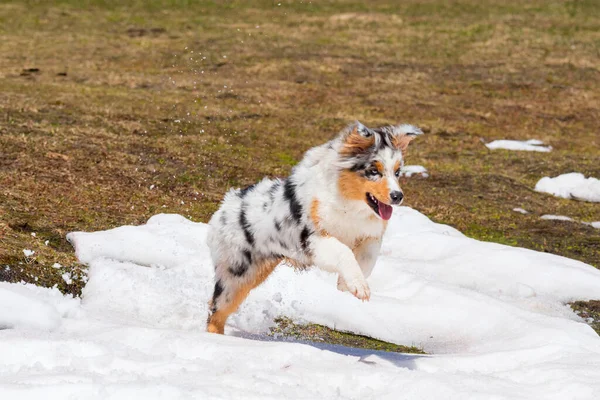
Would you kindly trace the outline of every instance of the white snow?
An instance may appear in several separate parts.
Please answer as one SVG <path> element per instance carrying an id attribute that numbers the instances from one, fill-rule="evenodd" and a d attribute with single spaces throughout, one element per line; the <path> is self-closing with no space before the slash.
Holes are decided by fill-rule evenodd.
<path id="1" fill-rule="evenodd" d="M 72 277 L 70 272 L 66 272 L 61 275 L 61 276 L 65 283 L 68 284 L 72 284 Z"/>
<path id="2" fill-rule="evenodd" d="M 28 249 L 23 249 L 23 254 L 24 252 L 25 257 L 30 257 L 35 254 L 35 251 Z"/>
<path id="3" fill-rule="evenodd" d="M 547 214 L 541 216 L 540 219 L 548 220 L 552 220 L 567 221 L 575 222 L 574 219 L 571 218 L 566 216 L 558 215 L 553 215 Z"/>
<path id="4" fill-rule="evenodd" d="M 586 178 L 582 173 L 566 173 L 553 178 L 545 177 L 539 180 L 535 187 L 535 191 L 549 193 L 555 196 L 570 199 L 574 199 L 591 202 L 600 202 L 600 180 L 593 177 Z"/>
<path id="5" fill-rule="evenodd" d="M 492 150 L 501 149 L 521 151 L 551 152 L 552 148 L 551 146 L 544 146 L 544 143 L 539 140 L 534 139 L 525 141 L 509 140 L 496 140 L 489 143 L 485 144 L 488 148 Z"/>
<path id="6" fill-rule="evenodd" d="M 428 172 L 426 168 L 420 165 L 406 165 L 401 168 L 401 176 L 410 177 L 413 175 L 419 175 L 425 178 L 429 176 Z"/>
<path id="7" fill-rule="evenodd" d="M 584 225 L 592 226 L 593 228 L 600 229 L 600 221 L 592 222 L 590 222 L 578 221 L 572 218 L 567 216 L 557 215 L 551 215 L 547 214 L 541 216 L 540 219 L 549 220 L 556 220 L 574 222 L 579 222 Z"/>
<path id="8" fill-rule="evenodd" d="M 224 336 L 204 333 L 213 272 L 205 242 L 207 225 L 192 222 L 178 215 L 156 215 L 141 227 L 126 226 L 103 232 L 68 234 L 80 261 L 89 265 L 89 279 L 81 301 L 56 294 L 56 290 L 0 283 L 0 324 L 17 327 L 0 331 L 0 398 L 170 399 L 211 398 L 428 399 L 600 399 L 600 337 L 563 303 L 574 300 L 600 298 L 600 271 L 584 263 L 553 255 L 469 239 L 451 227 L 437 224 L 411 208 L 399 207 L 390 221 L 380 259 L 369 281 L 372 291 L 371 301 L 364 303 L 336 289 L 336 277 L 315 269 L 301 274 L 281 265 L 262 286 L 253 291 L 237 313 L 231 317 Z M 420 346 L 433 356 L 394 354 L 327 345 L 274 341 L 264 335 L 275 316 L 284 315 L 298 321 L 312 321 L 398 343 Z M 19 311 L 18 307 L 29 307 L 32 311 Z"/>
<path id="9" fill-rule="evenodd" d="M 529 211 L 526 210 L 522 208 L 513 208 L 513 211 L 523 214 L 529 214 Z"/>
<path id="10" fill-rule="evenodd" d="M 62 316 L 71 314 L 76 315 L 80 300 L 63 295 L 56 289 L 48 289 L 29 284 L 12 284 L 0 281 L 0 330 L 8 328 L 22 328 L 46 331 L 55 329 L 60 326 Z M 0 356 L 0 377 L 3 376 L 4 365 Z M 0 395 L 3 387 L 0 383 Z"/>

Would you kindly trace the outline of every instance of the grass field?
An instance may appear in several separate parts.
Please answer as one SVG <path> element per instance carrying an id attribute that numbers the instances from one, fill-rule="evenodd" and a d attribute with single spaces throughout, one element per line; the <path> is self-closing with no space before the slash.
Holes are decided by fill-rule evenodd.
<path id="1" fill-rule="evenodd" d="M 600 10 L 595 1 L 368 1 L 149 1 L 0 1 L 0 280 L 33 282 L 78 295 L 85 280 L 85 268 L 78 264 L 64 234 L 75 230 L 94 231 L 126 224 L 140 224 L 159 212 L 179 213 L 195 221 L 207 221 L 227 188 L 249 184 L 264 176 L 285 176 L 308 148 L 326 141 L 346 124 L 356 119 L 368 125 L 409 121 L 422 127 L 427 134 L 413 143 L 407 163 L 427 166 L 431 175 L 428 179 L 412 178 L 405 181 L 406 204 L 475 238 L 563 255 L 600 267 L 600 230 L 582 224 L 538 219 L 541 214 L 560 214 L 584 221 L 600 221 L 600 205 L 556 198 L 532 190 L 538 178 L 574 171 L 600 178 Z M 504 139 L 540 139 L 554 147 L 551 154 L 487 150 L 484 141 Z M 527 216 L 512 211 L 516 206 L 532 211 Z M 61 275 L 69 271 L 74 280 L 68 285 Z M 36 251 L 29 258 L 23 249 Z"/>

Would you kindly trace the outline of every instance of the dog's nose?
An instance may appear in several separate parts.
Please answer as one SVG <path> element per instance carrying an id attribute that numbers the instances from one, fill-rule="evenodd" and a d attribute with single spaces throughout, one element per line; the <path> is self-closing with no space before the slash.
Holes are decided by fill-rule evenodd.
<path id="1" fill-rule="evenodd" d="M 390 193 L 390 197 L 392 201 L 392 204 L 399 204 L 402 202 L 403 198 L 403 193 L 400 191 L 394 191 Z"/>

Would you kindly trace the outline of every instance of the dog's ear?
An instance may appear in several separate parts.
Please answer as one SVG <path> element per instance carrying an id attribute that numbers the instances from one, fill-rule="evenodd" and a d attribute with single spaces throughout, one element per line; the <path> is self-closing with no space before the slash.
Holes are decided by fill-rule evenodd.
<path id="1" fill-rule="evenodd" d="M 392 126 L 391 129 L 393 139 L 392 140 L 395 147 L 399 149 L 403 152 L 405 152 L 409 144 L 412 140 L 418 136 L 423 134 L 422 130 L 412 125 L 406 124 L 401 124 L 403 125 Z"/>
<path id="2" fill-rule="evenodd" d="M 375 133 L 358 121 L 356 121 L 347 127 L 342 133 L 342 147 L 340 150 L 340 154 L 347 156 L 353 156 L 367 151 L 376 142 Z"/>

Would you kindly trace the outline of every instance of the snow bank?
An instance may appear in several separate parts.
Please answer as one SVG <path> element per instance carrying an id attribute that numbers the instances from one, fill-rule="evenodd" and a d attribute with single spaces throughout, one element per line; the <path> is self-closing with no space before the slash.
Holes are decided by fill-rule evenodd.
<path id="1" fill-rule="evenodd" d="M 401 176 L 410 177 L 414 175 L 419 175 L 425 178 L 430 177 L 426 168 L 420 165 L 406 165 L 402 167 L 401 172 Z"/>
<path id="2" fill-rule="evenodd" d="M 80 300 L 65 297 L 56 289 L 46 289 L 38 287 L 34 285 L 15 285 L 4 282 L 0 282 L 0 329 L 13 328 L 53 330 L 59 327 L 61 323 L 61 317 L 70 313 L 77 309 Z"/>
<path id="3" fill-rule="evenodd" d="M 582 173 L 567 173 L 553 178 L 545 177 L 539 180 L 534 189 L 539 192 L 543 192 L 551 194 L 555 196 L 570 199 L 574 199 L 591 202 L 600 202 L 600 180 L 592 177 L 586 178 Z"/>
<path id="4" fill-rule="evenodd" d="M 521 151 L 551 152 L 552 146 L 544 146 L 542 141 L 533 139 L 525 141 L 509 140 L 496 140 L 489 143 L 485 144 L 488 148 L 492 150 L 501 149 Z"/>
<path id="5" fill-rule="evenodd" d="M 141 227 L 121 227 L 105 232 L 68 234 L 80 260 L 89 265 L 89 280 L 77 312 L 59 314 L 61 323 L 52 333 L 8 329 L 0 331 L 0 393 L 5 398 L 67 398 L 75 395 L 86 399 L 143 397 L 153 399 L 208 398 L 330 398 L 491 399 L 597 399 L 600 395 L 600 338 L 563 303 L 571 300 L 600 298 L 600 271 L 588 265 L 558 256 L 473 240 L 448 226 L 437 224 L 411 208 L 401 207 L 392 216 L 380 259 L 370 279 L 372 299 L 367 304 L 335 289 L 336 277 L 315 269 L 301 274 L 281 265 L 264 284 L 252 292 L 239 311 L 230 318 L 225 337 L 204 333 L 213 272 L 205 242 L 207 227 L 176 215 L 156 215 Z M 392 354 L 334 346 L 271 341 L 263 335 L 277 315 L 285 315 L 297 321 L 312 321 L 402 344 L 421 346 L 434 356 Z M 54 304 L 42 291 L 35 296 L 37 301 Z M 17 299 L 0 300 L 0 306 L 12 305 Z"/>

